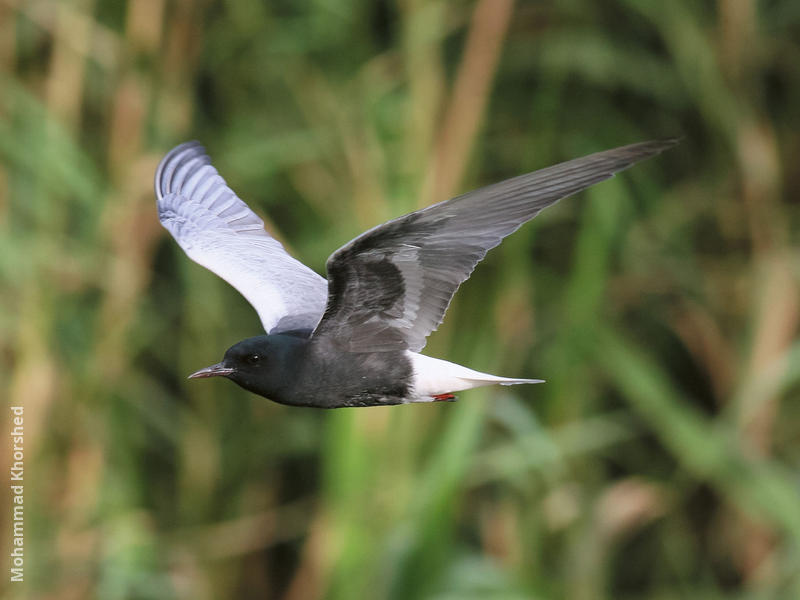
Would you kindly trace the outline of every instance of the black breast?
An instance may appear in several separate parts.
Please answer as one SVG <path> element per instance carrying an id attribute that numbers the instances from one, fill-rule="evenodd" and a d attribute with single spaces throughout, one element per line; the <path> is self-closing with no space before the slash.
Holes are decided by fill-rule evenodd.
<path id="1" fill-rule="evenodd" d="M 403 403 L 410 393 L 413 374 L 411 362 L 404 351 L 357 353 L 344 351 L 337 345 L 326 342 L 315 344 L 312 338 L 298 381 L 298 385 L 292 398 L 285 403 L 330 408 L 350 406 L 377 406 Z"/>

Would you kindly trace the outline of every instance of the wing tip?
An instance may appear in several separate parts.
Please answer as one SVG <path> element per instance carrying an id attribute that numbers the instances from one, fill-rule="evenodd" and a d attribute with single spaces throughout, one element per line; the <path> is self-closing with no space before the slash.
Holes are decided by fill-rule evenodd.
<path id="1" fill-rule="evenodd" d="M 677 145 L 684 139 L 683 136 L 673 136 L 675 137 L 663 138 L 634 143 L 617 149 L 630 154 L 633 162 L 637 162 L 643 160 L 653 157 Z"/>
<path id="2" fill-rule="evenodd" d="M 675 146 L 683 140 L 683 136 L 672 137 L 638 142 L 596 153 L 574 160 L 579 161 L 587 159 L 607 159 L 611 161 L 606 173 L 602 174 L 594 181 L 590 185 L 612 178 L 617 174 L 628 169 L 640 162 L 650 159 Z"/>
<path id="3" fill-rule="evenodd" d="M 191 140 L 182 143 L 172 148 L 160 161 L 155 173 L 154 180 L 154 189 L 156 198 L 159 203 L 171 190 L 167 188 L 177 167 L 188 158 L 203 156 L 208 157 L 204 146 L 197 140 Z"/>

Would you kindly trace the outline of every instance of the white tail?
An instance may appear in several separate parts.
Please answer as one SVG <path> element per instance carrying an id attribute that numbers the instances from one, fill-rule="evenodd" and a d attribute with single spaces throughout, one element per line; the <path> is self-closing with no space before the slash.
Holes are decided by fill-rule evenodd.
<path id="1" fill-rule="evenodd" d="M 540 383 L 544 380 L 534 379 L 517 379 L 497 376 L 472 370 L 461 365 L 411 352 L 407 354 L 411 361 L 414 374 L 414 395 L 420 397 L 420 401 L 428 401 L 434 397 L 477 387 L 497 384 L 504 385 L 527 384 Z"/>

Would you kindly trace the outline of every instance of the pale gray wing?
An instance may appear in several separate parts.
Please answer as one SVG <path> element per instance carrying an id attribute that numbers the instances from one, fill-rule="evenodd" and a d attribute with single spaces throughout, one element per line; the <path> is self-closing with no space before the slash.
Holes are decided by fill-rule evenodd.
<path id="1" fill-rule="evenodd" d="M 424 347 L 426 338 L 441 322 L 454 293 L 488 251 L 545 208 L 563 198 L 611 177 L 617 172 L 673 146 L 677 139 L 639 143 L 593 154 L 504 181 L 406 215 L 369 230 L 335 252 L 327 262 L 329 293 L 325 314 L 313 335 L 335 340 L 351 351 L 384 351 L 404 349 L 418 351 Z"/>
<path id="2" fill-rule="evenodd" d="M 162 159 L 155 176 L 155 190 L 160 221 L 191 259 L 223 278 L 241 293 L 257 311 L 265 330 L 270 333 L 294 330 L 314 330 L 326 305 L 327 287 L 325 279 L 289 255 L 280 243 L 265 232 L 262 220 L 230 189 L 211 163 L 202 146 L 196 142 L 187 142 L 174 148 Z"/>

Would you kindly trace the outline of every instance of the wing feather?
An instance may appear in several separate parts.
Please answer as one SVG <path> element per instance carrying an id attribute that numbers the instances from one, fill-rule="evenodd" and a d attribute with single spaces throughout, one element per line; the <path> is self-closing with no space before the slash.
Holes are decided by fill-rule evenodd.
<path id="1" fill-rule="evenodd" d="M 202 146 L 196 142 L 189 142 L 178 146 L 168 153 L 161 162 L 155 175 L 155 190 L 160 221 L 191 259 L 223 278 L 241 293 L 255 308 L 266 331 L 270 333 L 293 330 L 313 330 L 319 321 L 326 303 L 327 287 L 325 279 L 289 255 L 280 243 L 264 230 L 263 222 L 228 186 L 212 165 Z"/>
<path id="2" fill-rule="evenodd" d="M 559 200 L 606 179 L 637 162 L 653 156 L 674 145 L 677 139 L 637 143 L 593 154 L 510 179 L 431 206 L 380 225 L 359 236 L 332 254 L 327 264 L 329 290 L 327 308 L 313 337 L 334 339 L 351 351 L 385 351 L 407 349 L 416 352 L 424 348 L 426 337 L 439 326 L 456 290 L 487 252 L 541 211 Z"/>

